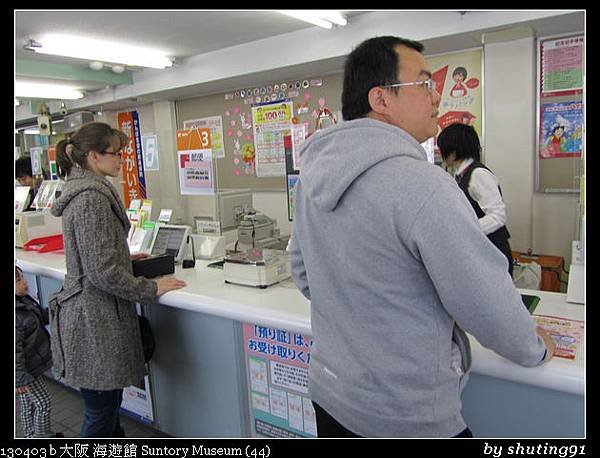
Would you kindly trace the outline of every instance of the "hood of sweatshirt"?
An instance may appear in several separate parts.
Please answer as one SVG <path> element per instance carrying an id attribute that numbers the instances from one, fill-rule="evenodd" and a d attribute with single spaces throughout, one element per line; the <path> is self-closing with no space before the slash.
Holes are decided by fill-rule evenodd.
<path id="1" fill-rule="evenodd" d="M 116 189 L 107 179 L 88 170 L 83 168 L 74 166 L 68 176 L 60 191 L 56 198 L 50 211 L 54 216 L 61 217 L 64 211 L 75 197 L 86 191 L 92 191 L 97 192 L 107 197 L 114 212 L 119 218 L 127 230 L 131 227 L 124 208 Z"/>
<path id="2" fill-rule="evenodd" d="M 427 155 L 424 149 L 415 139 L 402 129 L 384 122 L 368 118 L 362 118 L 357 120 L 347 121 L 314 134 L 301 148 L 301 170 L 300 174 L 303 192 L 319 208 L 326 211 L 334 210 L 345 192 L 361 174 L 380 162 L 396 156 L 407 156 L 419 160 L 427 160 Z M 331 170 L 336 170 L 335 174 L 331 175 Z"/>

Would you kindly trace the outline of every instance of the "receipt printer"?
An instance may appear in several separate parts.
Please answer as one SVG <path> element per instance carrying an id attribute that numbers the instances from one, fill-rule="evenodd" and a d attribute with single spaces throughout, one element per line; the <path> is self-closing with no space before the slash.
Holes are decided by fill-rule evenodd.
<path id="1" fill-rule="evenodd" d="M 139 259 L 132 261 L 134 276 L 142 276 L 147 278 L 151 278 L 174 273 L 175 269 L 175 260 L 173 256 L 168 254 L 153 256 L 151 257 Z"/>

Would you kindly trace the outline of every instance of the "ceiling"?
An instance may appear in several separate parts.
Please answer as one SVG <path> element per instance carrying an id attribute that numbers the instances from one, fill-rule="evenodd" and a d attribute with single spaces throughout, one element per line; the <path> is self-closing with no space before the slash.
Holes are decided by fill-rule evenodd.
<path id="1" fill-rule="evenodd" d="M 88 67 L 89 61 L 73 58 L 40 54 L 23 48 L 31 39 L 36 40 L 43 34 L 58 33 L 106 40 L 153 48 L 164 52 L 180 64 L 189 57 L 253 41 L 312 27 L 312 24 L 272 11 L 145 11 L 133 10 L 93 11 L 89 10 L 71 11 L 44 11 L 22 10 L 15 12 L 15 59 L 19 62 L 23 60 L 38 63 L 39 74 L 33 75 L 34 69 L 25 76 L 19 75 L 19 79 L 52 82 L 54 78 L 48 76 L 44 63 L 77 66 L 89 74 Z M 88 92 L 106 87 L 110 82 L 96 73 L 95 79 L 70 79 L 69 83 Z M 349 20 L 364 13 L 360 12 L 345 12 Z M 127 71 L 145 71 L 139 68 L 133 69 L 128 67 Z"/>
<path id="2" fill-rule="evenodd" d="M 241 11 L 163 10 L 70 10 L 15 10 L 15 74 L 20 79 L 53 82 L 62 81 L 88 93 L 100 92 L 119 85 L 133 84 L 133 74 L 144 76 L 160 70 L 153 69 L 127 68 L 123 74 L 118 75 L 105 68 L 100 71 L 90 70 L 86 60 L 40 54 L 22 48 L 31 39 L 36 40 L 44 33 L 58 33 L 69 34 L 155 48 L 163 51 L 177 63 L 184 64 L 188 58 L 247 43 L 309 28 L 314 25 L 268 10 Z M 583 14 L 567 14 L 519 24 L 524 28 L 529 28 L 538 36 L 545 36 L 584 29 Z M 484 31 L 448 35 L 424 42 L 428 55 L 481 46 L 483 32 L 489 33 L 498 30 L 488 29 Z M 312 72 L 316 74 L 342 70 L 343 55 L 335 59 L 324 59 L 313 63 L 298 65 L 297 72 Z M 258 78 L 249 74 L 234 81 L 219 81 L 204 83 L 205 91 L 225 91 L 224 84 L 241 86 L 255 82 L 243 78 Z M 192 87 L 154 93 L 148 100 L 152 101 L 167 97 L 171 99 L 186 98 L 197 92 Z M 350 24 L 366 18 L 374 11 L 343 11 Z M 269 70 L 269 78 L 286 77 L 276 72 L 294 72 L 293 66 L 282 69 Z M 116 109 L 132 103 L 126 99 L 103 105 L 107 109 Z M 385 16 L 402 15 L 402 11 L 385 11 Z M 519 30 L 510 30 L 506 33 L 519 34 Z M 476 10 L 468 14 L 477 14 Z"/>

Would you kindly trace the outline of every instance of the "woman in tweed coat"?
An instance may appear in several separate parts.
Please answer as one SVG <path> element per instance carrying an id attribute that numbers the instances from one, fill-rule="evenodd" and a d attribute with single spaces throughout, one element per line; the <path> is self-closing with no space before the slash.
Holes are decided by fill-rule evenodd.
<path id="1" fill-rule="evenodd" d="M 68 385 L 80 387 L 85 406 L 81 437 L 118 437 L 123 435 L 119 420 L 119 410 L 122 399 L 123 388 L 140 382 L 144 375 L 144 359 L 135 302 L 153 303 L 163 293 L 186 286 L 184 282 L 172 277 L 165 277 L 154 280 L 133 276 L 131 260 L 126 239 L 130 226 L 125 209 L 115 189 L 105 177 L 118 177 L 121 167 L 121 150 L 128 142 L 127 136 L 106 124 L 95 122 L 84 125 L 68 139 L 57 144 L 57 160 L 60 178 L 67 179 L 51 210 L 53 215 L 62 217 L 62 222 L 67 272 L 62 289 L 50 298 L 51 344 L 55 369 Z"/>

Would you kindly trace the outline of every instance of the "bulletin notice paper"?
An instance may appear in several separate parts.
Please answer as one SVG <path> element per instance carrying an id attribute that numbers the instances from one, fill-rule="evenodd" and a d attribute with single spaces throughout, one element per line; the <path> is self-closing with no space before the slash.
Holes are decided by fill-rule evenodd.
<path id="1" fill-rule="evenodd" d="M 272 328 L 248 323 L 244 323 L 243 328 L 248 386 L 248 396 L 251 402 L 250 419 L 253 437 L 313 437 L 317 436 L 315 411 L 308 394 L 308 366 L 312 344 L 312 337 L 280 329 Z"/>
<path id="2" fill-rule="evenodd" d="M 180 191 L 181 195 L 191 195 L 214 194 L 215 190 L 215 185 L 212 172 L 213 166 L 213 162 L 211 138 L 211 131 L 207 128 L 195 128 L 191 129 L 177 130 L 177 144 Z"/>
<path id="3" fill-rule="evenodd" d="M 550 334 L 556 346 L 555 352 L 554 356 L 570 359 L 575 359 L 578 346 L 581 341 L 584 330 L 584 321 L 572 320 L 558 317 L 541 315 L 532 315 L 536 322 Z"/>
<path id="4" fill-rule="evenodd" d="M 212 154 L 214 158 L 225 158 L 225 151 L 223 141 L 223 127 L 222 116 L 211 116 L 213 117 L 208 117 L 184 121 L 183 128 L 185 129 L 208 128 L 211 130 L 211 134 Z"/>
<path id="5" fill-rule="evenodd" d="M 278 103 L 266 104 L 252 107 L 252 115 L 254 139 L 256 158 L 256 176 L 261 177 L 285 176 L 285 160 L 284 137 L 291 134 L 292 130 L 292 124 L 293 102 L 276 102 Z"/>

